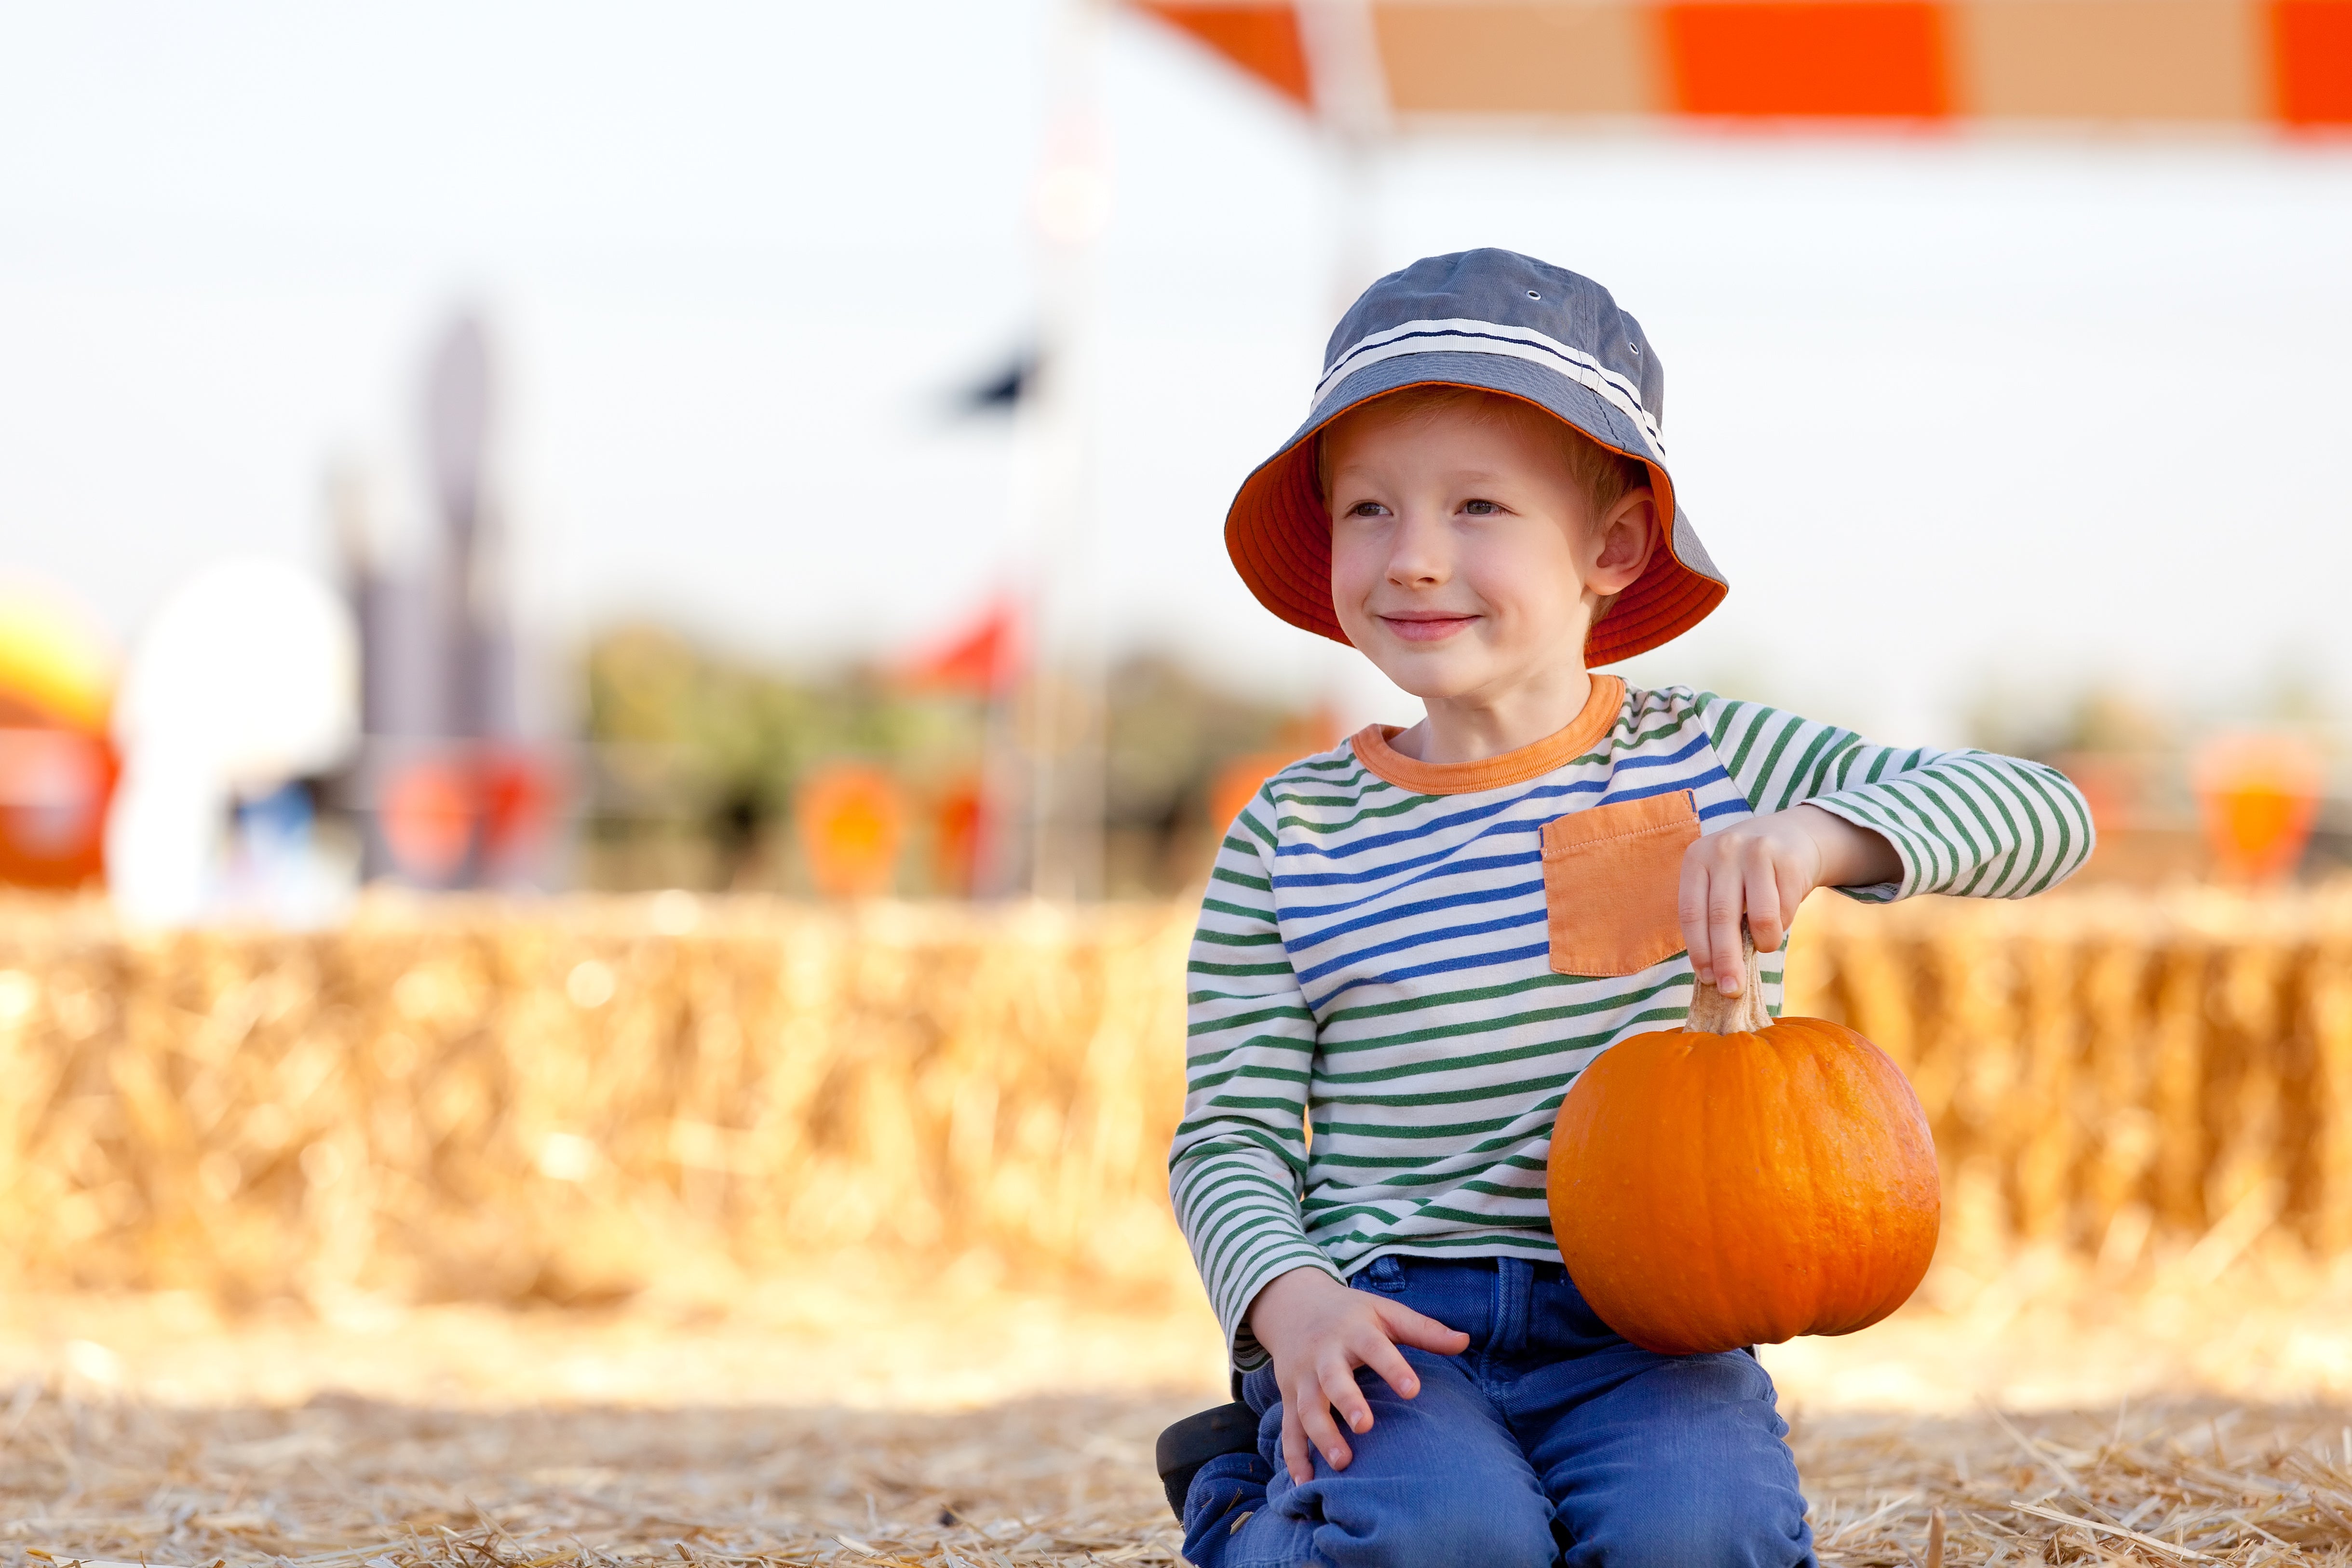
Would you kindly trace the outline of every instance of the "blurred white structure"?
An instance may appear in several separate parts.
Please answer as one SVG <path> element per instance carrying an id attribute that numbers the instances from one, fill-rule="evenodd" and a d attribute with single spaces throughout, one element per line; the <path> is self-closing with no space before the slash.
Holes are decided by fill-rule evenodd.
<path id="1" fill-rule="evenodd" d="M 296 566 L 272 559 L 245 559 L 206 568 L 171 594 L 137 639 L 117 697 L 112 726 L 124 767 L 107 826 L 108 883 L 124 918 L 149 926 L 242 918 L 307 926 L 332 918 L 351 895 L 355 870 L 321 847 L 300 783 L 342 765 L 356 744 L 359 730 L 358 637 L 349 608 L 331 586 Z"/>
<path id="2" fill-rule="evenodd" d="M 362 872 L 425 888 L 543 888 L 554 877 L 555 834 L 566 784 L 565 756 L 526 723 L 508 533 L 495 485 L 496 387 L 489 335 L 478 313 L 461 309 L 437 334 L 427 363 L 421 412 L 430 522 L 399 547 L 379 550 L 361 492 L 346 483 L 333 501 L 345 594 L 358 620 L 362 738 L 352 768 L 335 784 L 334 800 L 361 834 Z"/>

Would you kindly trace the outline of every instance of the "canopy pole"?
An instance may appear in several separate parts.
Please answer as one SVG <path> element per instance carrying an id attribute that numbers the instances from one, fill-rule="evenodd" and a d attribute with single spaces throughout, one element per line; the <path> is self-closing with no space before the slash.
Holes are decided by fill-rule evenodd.
<path id="1" fill-rule="evenodd" d="M 1035 392 L 1024 399 L 1025 485 L 1032 556 L 1030 624 L 1032 646 L 1014 723 L 1025 764 L 1026 890 L 1034 897 L 1060 900 L 1094 899 L 1102 893 L 1104 856 L 1105 684 L 1095 561 L 1094 299 L 1099 239 L 1109 217 L 1111 178 L 1099 97 L 1106 6 L 1102 0 L 1061 0 L 1049 45 L 1045 145 L 1032 201 L 1037 247 L 1040 338 Z"/>
<path id="2" fill-rule="evenodd" d="M 1370 0 L 1296 0 L 1300 42 L 1307 58 L 1314 110 L 1328 146 L 1332 220 L 1330 285 L 1335 321 L 1378 274 L 1378 205 L 1380 168 L 1394 125 Z"/>

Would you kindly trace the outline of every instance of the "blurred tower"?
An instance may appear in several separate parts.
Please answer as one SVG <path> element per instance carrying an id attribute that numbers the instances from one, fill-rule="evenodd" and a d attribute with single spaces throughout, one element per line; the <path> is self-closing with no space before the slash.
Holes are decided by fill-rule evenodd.
<path id="1" fill-rule="evenodd" d="M 414 559 L 389 558 L 376 547 L 357 485 L 340 482 L 331 497 L 346 586 L 361 627 L 365 752 L 348 795 L 364 829 L 364 874 L 445 889 L 539 881 L 557 772 L 547 752 L 523 744 L 504 531 L 488 480 L 495 387 L 487 334 L 478 314 L 462 310 L 444 327 L 427 364 L 421 414 L 431 526 Z"/>
<path id="2" fill-rule="evenodd" d="M 485 461 L 489 433 L 491 382 L 485 332 L 478 316 L 465 310 L 453 319 L 439 342 L 428 373 L 425 414 L 426 456 L 442 541 L 441 587 L 446 659 L 442 733 L 469 740 L 513 739 L 517 732 L 511 626 L 505 595 L 505 541 L 497 512 L 485 500 Z"/>

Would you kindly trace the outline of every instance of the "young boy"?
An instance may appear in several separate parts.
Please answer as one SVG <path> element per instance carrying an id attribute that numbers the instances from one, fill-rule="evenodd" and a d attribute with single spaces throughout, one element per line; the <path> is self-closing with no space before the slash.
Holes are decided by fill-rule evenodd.
<path id="1" fill-rule="evenodd" d="M 1770 1381 L 1751 1352 L 1665 1357 L 1619 1339 L 1583 1303 L 1553 1244 L 1544 1184 L 1549 1128 L 1575 1075 L 1613 1042 L 1681 1021 L 1694 984 L 1740 989 L 1744 918 L 1777 1000 L 1783 933 L 1815 887 L 1876 902 L 1925 892 L 2021 898 L 2072 873 L 2093 846 L 2083 798 L 2053 769 L 1978 752 L 1894 751 L 1787 714 L 1680 688 L 1640 691 L 1590 669 L 1663 644 L 1707 615 L 1727 590 L 1679 506 L 1659 432 L 1664 375 L 1639 326 L 1593 281 L 1522 256 L 1489 249 L 1424 259 L 1374 284 L 1339 325 L 1307 422 L 1242 486 L 1225 526 L 1232 559 L 1261 602 L 1289 623 L 1354 646 L 1427 709 L 1410 730 L 1375 727 L 1276 774 L 1232 826 L 1213 874 L 1190 963 L 1189 1100 L 1171 1153 L 1171 1192 L 1256 1420 L 1256 1449 L 1209 1459 L 1185 1494 L 1185 1557 L 1202 1566 L 1694 1568 L 1811 1563 L 1811 1532 Z"/>

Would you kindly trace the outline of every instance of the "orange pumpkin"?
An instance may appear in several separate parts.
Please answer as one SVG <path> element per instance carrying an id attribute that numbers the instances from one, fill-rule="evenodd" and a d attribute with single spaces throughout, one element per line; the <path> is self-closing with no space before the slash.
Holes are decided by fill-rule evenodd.
<path id="1" fill-rule="evenodd" d="M 1741 996 L 1726 999 L 1711 985 L 1697 986 L 1685 1027 L 1642 1035 L 1609 1047 L 1580 1076 L 1559 1109 L 1550 1149 L 1547 1184 L 1555 1235 L 1570 1276 L 1598 1316 L 1626 1339 L 1649 1350 L 1681 1355 L 1859 1330 L 1884 1318 L 1908 1299 L 1927 1269 L 1939 1228 L 1940 1192 L 1932 1139 L 1918 1100 L 1895 1063 L 1856 1031 L 1819 1018 L 1769 1019 L 1751 946 Z"/>

